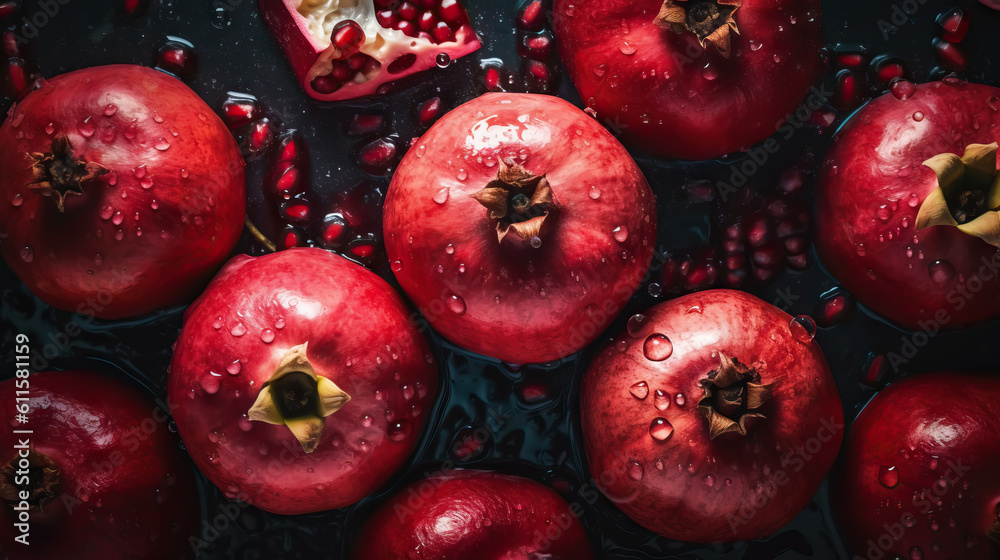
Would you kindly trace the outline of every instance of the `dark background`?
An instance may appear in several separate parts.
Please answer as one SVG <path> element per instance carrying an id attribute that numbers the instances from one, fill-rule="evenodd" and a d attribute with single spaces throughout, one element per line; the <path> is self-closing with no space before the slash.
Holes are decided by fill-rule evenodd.
<path id="1" fill-rule="evenodd" d="M 411 461 L 380 492 L 344 510 L 294 517 L 275 516 L 248 506 L 204 551 L 204 558 L 343 558 L 371 506 L 403 485 L 440 469 L 455 441 L 482 427 L 491 435 L 482 450 L 459 464 L 529 476 L 551 485 L 585 507 L 584 523 L 606 559 L 698 558 L 749 559 L 848 558 L 828 513 L 825 483 L 813 501 L 791 524 L 764 541 L 697 546 L 671 541 L 641 529 L 603 499 L 591 505 L 576 492 L 588 478 L 575 419 L 579 381 L 594 346 L 558 364 L 513 368 L 465 352 L 434 336 L 434 348 L 442 365 L 443 391 L 428 429 Z M 370 231 L 353 231 L 356 235 L 379 234 L 378 208 L 388 180 L 367 175 L 358 168 L 354 149 L 372 138 L 349 138 L 344 126 L 358 112 L 382 114 L 389 118 L 388 133 L 401 138 L 400 147 L 420 132 L 413 116 L 416 104 L 438 95 L 449 109 L 483 92 L 484 67 L 494 63 L 516 76 L 521 66 L 513 24 L 519 2 L 508 0 L 476 0 L 467 6 L 484 47 L 475 54 L 405 82 L 391 95 L 378 99 L 329 105 L 312 101 L 302 92 L 252 0 L 153 0 L 146 15 L 132 19 L 122 17 L 108 0 L 68 0 L 27 45 L 25 57 L 45 77 L 89 66 L 112 63 L 154 64 L 157 50 L 171 34 L 193 42 L 198 58 L 197 72 L 187 83 L 218 111 L 228 91 L 254 93 L 284 128 L 303 132 L 311 152 L 311 201 L 321 214 L 347 196 L 365 201 L 374 217 Z M 1000 28 L 1000 15 L 973 1 L 910 0 L 918 10 L 886 40 L 877 22 L 892 18 L 894 4 L 887 0 L 824 3 L 825 43 L 831 60 L 840 52 L 865 52 L 869 59 L 882 55 L 901 58 L 912 80 L 919 83 L 945 75 L 931 41 L 940 34 L 934 18 L 955 6 L 965 10 L 972 29 L 960 46 L 971 62 L 962 75 L 971 81 L 1000 85 L 996 30 Z M 181 325 L 182 307 L 133 320 L 114 322 L 96 320 L 61 348 L 49 368 L 90 368 L 137 380 L 154 396 L 165 398 L 164 384 L 171 346 Z M 704 204 L 693 204 L 683 187 L 698 179 L 727 180 L 744 154 L 702 163 L 660 162 L 635 154 L 659 200 L 661 248 L 669 251 L 710 235 L 711 220 Z M 862 310 L 849 321 L 820 331 L 817 338 L 828 357 L 849 418 L 853 418 L 876 390 L 860 380 L 873 355 L 900 354 L 909 335 Z M 0 266 L 3 364 L 13 364 L 13 335 L 27 333 L 36 353 L 75 317 L 52 309 L 34 298 L 6 266 Z M 997 322 L 976 329 L 936 334 L 898 372 L 889 367 L 881 382 L 906 374 L 937 369 L 993 369 L 991 344 L 1000 332 Z M 822 296 L 838 285 L 816 263 L 804 272 L 784 272 L 774 283 L 751 291 L 793 314 L 813 314 Z M 798 131 L 750 181 L 751 187 L 766 193 L 784 171 L 804 156 L 821 155 L 835 127 L 852 112 L 849 107 L 836 112 L 837 122 L 824 131 L 812 126 Z M 248 185 L 250 215 L 272 239 L 280 229 L 277 213 L 261 193 L 266 157 L 250 162 Z M 203 519 L 215 519 L 227 500 L 215 487 L 203 480 Z M 659 301 L 644 284 L 610 332 L 618 332 L 627 316 Z M 395 286 L 381 247 L 367 264 Z M 557 93 L 579 105 L 575 91 L 563 75 Z M 11 24 L 41 9 L 28 0 Z M 246 236 L 237 250 L 258 254 L 262 251 Z M 822 79 L 832 86 L 836 69 L 829 69 Z M 544 396 L 526 400 L 527 388 Z M 1 377 L 13 375 L 13 367 L 3 367 Z M 873 80 L 873 94 L 883 88 Z M 516 81 L 508 89 L 524 90 Z"/>

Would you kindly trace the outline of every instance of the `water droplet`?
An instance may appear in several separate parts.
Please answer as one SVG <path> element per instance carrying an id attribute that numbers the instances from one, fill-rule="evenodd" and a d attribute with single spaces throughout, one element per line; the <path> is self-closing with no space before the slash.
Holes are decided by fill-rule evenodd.
<path id="1" fill-rule="evenodd" d="M 657 389 L 654 393 L 654 399 L 653 404 L 657 410 L 663 411 L 669 408 L 670 400 L 669 395 L 665 392 L 661 390 Z"/>
<path id="2" fill-rule="evenodd" d="M 656 441 L 665 441 L 673 434 L 673 426 L 665 418 L 657 417 L 651 422 L 649 430 L 650 434 Z"/>
<path id="3" fill-rule="evenodd" d="M 220 380 L 221 376 L 218 374 L 210 371 L 209 374 L 201 378 L 200 385 L 204 392 L 208 394 L 213 394 L 217 393 L 220 387 Z"/>
<path id="4" fill-rule="evenodd" d="M 919 122 L 923 120 L 924 118 L 924 113 L 920 111 L 917 111 L 913 113 L 912 117 L 914 121 Z"/>
<path id="5" fill-rule="evenodd" d="M 452 244 L 448 244 L 445 249 L 446 254 L 453 255 L 455 250 Z"/>
<path id="6" fill-rule="evenodd" d="M 594 73 L 599 77 L 603 77 L 605 75 L 606 71 L 606 65 L 604 64 L 598 64 L 600 65 L 596 65 L 593 69 Z"/>
<path id="7" fill-rule="evenodd" d="M 450 54 L 445 53 L 440 53 L 436 56 L 435 61 L 439 68 L 445 68 L 449 66 L 451 62 Z"/>
<path id="8" fill-rule="evenodd" d="M 675 397 L 675 401 L 678 406 L 684 406 L 686 401 L 685 397 L 682 393 L 678 393 Z"/>
<path id="9" fill-rule="evenodd" d="M 639 481 L 642 479 L 644 472 L 642 465 L 636 460 L 631 460 L 628 466 L 627 473 L 629 477 L 634 481 Z"/>
<path id="10" fill-rule="evenodd" d="M 395 442 L 400 442 L 408 438 L 412 431 L 411 423 L 407 420 L 403 419 L 390 424 L 388 431 L 388 435 L 389 439 Z"/>
<path id="11" fill-rule="evenodd" d="M 163 122 L 163 118 L 159 116 L 157 112 L 155 110 L 153 113 L 153 118 L 154 122 L 158 123 L 162 123 Z"/>
<path id="12" fill-rule="evenodd" d="M 749 43 L 750 49 L 751 51 L 755 52 L 759 50 L 763 45 L 761 42 L 753 40 L 752 39 Z"/>
<path id="13" fill-rule="evenodd" d="M 392 271 L 395 272 L 399 272 L 403 269 L 401 260 L 394 260 L 392 264 Z"/>
<path id="14" fill-rule="evenodd" d="M 242 336 L 247 333 L 247 328 L 241 323 L 237 323 L 231 330 L 231 336 L 238 337 Z"/>
<path id="15" fill-rule="evenodd" d="M 222 317 L 218 317 L 213 323 L 213 328 L 217 330 L 221 329 L 223 325 L 223 321 Z"/>
<path id="16" fill-rule="evenodd" d="M 628 56 L 635 54 L 636 48 L 627 42 L 623 41 L 619 48 L 620 52 Z"/>
<path id="17" fill-rule="evenodd" d="M 808 343 L 814 339 L 817 331 L 817 327 L 815 322 L 811 317 L 804 315 L 800 315 L 793 318 L 789 324 L 789 328 L 794 338 L 804 343 Z"/>
<path id="18" fill-rule="evenodd" d="M 909 558 L 912 560 L 923 560 L 924 556 L 923 551 L 919 546 L 914 546 L 909 549 Z"/>
<path id="19" fill-rule="evenodd" d="M 719 73 L 716 67 L 710 63 L 707 63 L 702 70 L 702 75 L 705 80 L 712 81 L 719 77 Z"/>
<path id="20" fill-rule="evenodd" d="M 108 117 L 113 116 L 117 112 L 118 108 L 115 104 L 107 104 L 104 109 L 104 115 Z"/>
<path id="21" fill-rule="evenodd" d="M 895 79 L 890 87 L 892 93 L 898 100 L 905 100 L 912 96 L 916 91 L 916 86 L 910 81 L 903 79 Z"/>
<path id="22" fill-rule="evenodd" d="M 620 243 L 624 243 L 628 238 L 628 230 L 625 225 L 621 225 L 613 230 L 613 235 L 614 239 Z"/>
<path id="23" fill-rule="evenodd" d="M 631 386 L 629 390 L 632 395 L 636 398 L 641 400 L 645 399 L 648 395 L 649 390 L 648 385 L 645 381 L 639 381 Z"/>
<path id="24" fill-rule="evenodd" d="M 170 144 L 166 139 L 161 137 L 154 144 L 154 148 L 159 151 L 164 151 L 170 148 Z"/>
<path id="25" fill-rule="evenodd" d="M 599 199 L 601 195 L 601 191 L 594 186 L 591 186 L 589 193 L 590 198 L 594 200 L 598 200 Z"/>
<path id="26" fill-rule="evenodd" d="M 946 260 L 940 259 L 932 262 L 928 267 L 928 273 L 932 281 L 939 285 L 944 285 L 949 283 L 954 277 L 956 272 L 952 264 Z"/>
<path id="27" fill-rule="evenodd" d="M 455 294 L 451 294 L 446 300 L 446 304 L 450 311 L 460 316 L 466 314 L 466 304 L 463 298 Z"/>
<path id="28" fill-rule="evenodd" d="M 891 211 L 887 205 L 881 205 L 876 211 L 876 217 L 880 220 L 884 222 L 888 221 L 891 216 Z"/>
<path id="29" fill-rule="evenodd" d="M 880 483 L 885 487 L 890 489 L 896 487 L 899 482 L 899 473 L 895 466 L 881 466 L 878 475 Z"/>
<path id="30" fill-rule="evenodd" d="M 626 326 L 627 332 L 634 337 L 638 337 L 641 330 L 646 319 L 646 316 L 641 314 L 636 314 L 629 318 Z"/>
<path id="31" fill-rule="evenodd" d="M 261 340 L 265 343 L 269 343 L 273 341 L 275 337 L 275 332 L 271 329 L 264 329 L 260 335 Z"/>
<path id="32" fill-rule="evenodd" d="M 34 257 L 33 249 L 29 246 L 24 246 L 20 251 L 20 257 L 23 262 L 28 263 L 32 262 Z"/>
<path id="33" fill-rule="evenodd" d="M 775 63 L 779 63 L 781 62 L 781 58 L 779 54 L 776 54 L 772 57 Z"/>
<path id="34" fill-rule="evenodd" d="M 144 178 L 140 180 L 140 185 L 143 189 L 147 190 L 151 188 L 153 186 L 153 182 L 152 178 L 148 177 Z"/>
<path id="35" fill-rule="evenodd" d="M 661 361 L 665 360 L 671 356 L 673 349 L 672 343 L 668 337 L 659 333 L 655 333 L 648 336 L 645 341 L 643 347 L 644 354 L 646 358 L 652 361 Z"/>
<path id="36" fill-rule="evenodd" d="M 282 317 L 278 317 L 275 322 L 274 327 L 279 330 L 284 328 L 286 326 L 286 322 L 284 318 Z"/>
<path id="37" fill-rule="evenodd" d="M 47 135 L 52 135 L 54 132 L 55 128 L 53 123 L 50 123 L 46 126 L 45 131 Z"/>
<path id="38" fill-rule="evenodd" d="M 529 242 L 531 246 L 532 247 L 536 249 L 540 248 L 542 244 L 542 240 L 538 236 L 534 236 L 530 238 Z"/>
<path id="39" fill-rule="evenodd" d="M 86 138 L 90 138 L 94 134 L 95 130 L 95 126 L 91 121 L 91 117 L 88 117 L 78 125 L 78 131 L 80 135 Z"/>

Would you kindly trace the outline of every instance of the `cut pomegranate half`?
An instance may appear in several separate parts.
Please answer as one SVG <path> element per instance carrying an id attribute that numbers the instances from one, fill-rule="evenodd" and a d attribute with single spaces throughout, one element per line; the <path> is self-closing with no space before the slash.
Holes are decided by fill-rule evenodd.
<path id="1" fill-rule="evenodd" d="M 259 4 L 266 23 L 277 39 L 303 87 L 311 97 L 324 101 L 346 100 L 376 93 L 381 85 L 437 66 L 442 59 L 454 60 L 477 50 L 480 44 L 464 8 L 457 0 L 413 0 L 409 2 L 396 0 L 260 0 Z"/>

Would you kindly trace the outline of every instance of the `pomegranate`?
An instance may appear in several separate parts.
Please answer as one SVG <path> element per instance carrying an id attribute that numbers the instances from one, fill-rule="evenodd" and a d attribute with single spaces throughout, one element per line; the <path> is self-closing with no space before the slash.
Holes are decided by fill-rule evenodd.
<path id="1" fill-rule="evenodd" d="M 554 0 L 553 19 L 560 52 L 572 80 L 587 106 L 621 135 L 624 142 L 659 157 L 702 160 L 749 147 L 773 134 L 804 99 L 820 68 L 821 29 L 820 0 Z"/>
<path id="2" fill-rule="evenodd" d="M 37 296 L 54 307 L 110 319 L 134 316 L 183 302 L 198 290 L 234 247 L 244 224 L 245 202 L 244 163 L 232 136 L 218 117 L 185 84 L 162 72 L 133 65 L 112 65 L 74 71 L 49 80 L 38 80 L 33 90 L 11 109 L 0 131 L 0 188 L 4 201 L 0 206 L 0 251 L 10 267 Z"/>
<path id="3" fill-rule="evenodd" d="M 971 324 L 1000 315 L 1000 290 L 987 286 L 995 286 L 1000 230 L 996 199 L 1000 191 L 996 153 L 1000 132 L 1000 89 L 951 79 L 945 81 L 898 88 L 868 104 L 845 124 L 827 155 L 820 173 L 817 197 L 817 249 L 826 267 L 859 301 L 886 318 L 906 328 L 934 330 Z"/>
<path id="4" fill-rule="evenodd" d="M 357 560 L 391 560 L 413 557 L 413 551 L 419 551 L 419 557 L 428 560 L 471 558 L 482 560 L 542 559 L 557 560 L 591 560 L 595 555 L 579 518 L 583 513 L 579 504 L 569 505 L 553 490 L 533 480 L 490 472 L 458 470 L 434 475 L 413 484 L 391 497 L 372 514 L 362 529 L 351 557 Z"/>
<path id="5" fill-rule="evenodd" d="M 137 389 L 107 375 L 84 371 L 42 372 L 28 375 L 27 369 L 17 369 L 17 377 L 0 383 L 0 417 L 6 429 L 0 431 L 0 447 L 4 454 L 0 471 L 0 555 L 6 558 L 51 559 L 81 557 L 109 559 L 157 558 L 174 560 L 193 556 L 187 540 L 197 530 L 199 499 L 191 467 L 180 450 L 176 439 L 167 429 L 168 414 Z M 27 353 L 27 339 L 17 338 L 17 351 Z"/>
<path id="6" fill-rule="evenodd" d="M 478 49 L 480 45 L 465 10 L 458 0 L 361 0 L 350 2 L 315 0 L 260 0 L 260 8 L 266 22 L 280 45 L 307 94 L 321 101 L 338 101 L 379 93 L 381 86 L 409 75 L 447 64 Z"/>
<path id="7" fill-rule="evenodd" d="M 196 464 L 212 482 L 228 494 L 242 493 L 248 502 L 273 513 L 298 514 L 327 510 L 352 504 L 380 487 L 414 450 L 437 390 L 437 374 L 425 340 L 408 321 L 409 314 L 403 301 L 377 275 L 341 257 L 316 248 L 294 248 L 261 257 L 237 256 L 229 262 L 187 312 L 171 365 L 167 391 L 178 430 Z"/>
<path id="8" fill-rule="evenodd" d="M 637 288 L 651 261 L 656 232 L 655 200 L 644 177 L 623 147 L 590 117 L 561 99 L 542 95 L 493 93 L 484 95 L 446 114 L 407 152 L 391 181 L 384 205 L 384 230 L 387 255 L 397 279 L 433 327 L 464 348 L 512 363 L 546 362 L 577 352 L 602 332 Z"/>
<path id="9" fill-rule="evenodd" d="M 1000 558 L 1000 483 L 996 475 L 1000 468 L 1000 448 L 996 443 L 1000 435 L 1000 381 L 999 377 L 965 373 L 929 373 L 897 381 L 875 396 L 852 424 L 842 461 L 835 474 L 832 489 L 834 512 L 850 548 L 859 557 L 871 559 L 901 557 L 906 558 L 983 560 Z"/>
<path id="10" fill-rule="evenodd" d="M 822 351 L 812 339 L 816 326 L 806 317 L 794 318 L 747 293 L 730 290 L 710 290 L 683 296 L 655 306 L 629 319 L 626 332 L 614 338 L 591 362 L 582 384 L 581 409 L 584 440 L 592 478 L 601 482 L 605 494 L 634 521 L 667 538 L 693 542 L 732 541 L 765 537 L 790 521 L 811 499 L 836 457 L 842 437 L 843 412 L 837 391 Z"/>

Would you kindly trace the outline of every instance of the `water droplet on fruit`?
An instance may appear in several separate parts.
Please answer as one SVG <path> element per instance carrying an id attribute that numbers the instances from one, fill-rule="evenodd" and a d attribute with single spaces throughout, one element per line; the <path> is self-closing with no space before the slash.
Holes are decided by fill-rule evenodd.
<path id="1" fill-rule="evenodd" d="M 152 178 L 147 177 L 140 180 L 140 185 L 143 189 L 147 190 L 149 189 L 153 186 L 153 182 Z"/>
<path id="2" fill-rule="evenodd" d="M 885 487 L 890 489 L 896 487 L 899 482 L 899 473 L 895 466 L 881 466 L 878 473 L 879 482 Z"/>
<path id="3" fill-rule="evenodd" d="M 161 137 L 154 144 L 154 148 L 159 151 L 164 151 L 170 148 L 170 143 L 166 139 Z"/>
<path id="4" fill-rule="evenodd" d="M 716 67 L 710 63 L 707 63 L 702 70 L 702 75 L 705 80 L 712 81 L 719 77 L 719 73 Z"/>
<path id="5" fill-rule="evenodd" d="M 645 399 L 648 395 L 649 390 L 648 385 L 645 381 L 639 381 L 631 386 L 629 390 L 632 395 L 636 398 L 641 400 Z"/>
<path id="6" fill-rule="evenodd" d="M 264 329 L 260 335 L 261 340 L 265 343 L 269 343 L 273 341 L 275 337 L 274 331 L 270 329 Z"/>
<path id="7" fill-rule="evenodd" d="M 434 202 L 440 204 L 444 204 L 448 200 L 450 191 L 450 187 L 444 187 L 439 190 L 434 194 L 433 198 Z"/>
<path id="8" fill-rule="evenodd" d="M 710 474 L 705 476 L 704 481 L 707 486 L 712 487 L 714 486 L 715 482 L 715 477 Z"/>
<path id="9" fill-rule="evenodd" d="M 763 46 L 761 42 L 753 40 L 749 41 L 750 50 L 755 52 L 757 51 Z"/>
<path id="10" fill-rule="evenodd" d="M 914 546 L 909 549 L 909 556 L 910 560 L 923 560 L 924 556 L 923 551 L 919 546 Z"/>
<path id="11" fill-rule="evenodd" d="M 158 114 L 155 110 L 153 113 L 153 118 L 154 122 L 158 123 L 162 123 L 164 119 L 160 116 Z"/>
<path id="12" fill-rule="evenodd" d="M 657 417 L 651 422 L 649 430 L 650 434 L 656 441 L 665 441 L 673 434 L 673 426 L 665 418 Z"/>
<path id="13" fill-rule="evenodd" d="M 451 64 L 451 60 L 450 56 L 446 53 L 440 53 L 436 56 L 435 61 L 439 68 L 447 68 Z"/>
<path id="14" fill-rule="evenodd" d="M 13 207 L 20 207 L 23 203 L 24 199 L 21 193 L 15 193 L 10 201 Z"/>
<path id="15" fill-rule="evenodd" d="M 400 442 L 408 438 L 412 431 L 411 423 L 407 420 L 403 419 L 404 420 L 399 420 L 391 424 L 388 429 L 388 435 L 389 439 L 395 442 Z"/>
<path id="16" fill-rule="evenodd" d="M 227 371 L 230 375 L 236 375 L 240 372 L 241 368 L 241 363 L 238 359 L 233 361 L 225 367 Z"/>
<path id="17" fill-rule="evenodd" d="M 685 397 L 682 393 L 678 393 L 675 397 L 675 401 L 678 406 L 684 406 L 686 401 Z"/>
<path id="18" fill-rule="evenodd" d="M 458 315 L 464 315 L 466 312 L 466 304 L 464 300 L 461 296 L 452 293 L 446 300 L 446 304 L 449 310 Z"/>
<path id="19" fill-rule="evenodd" d="M 895 97 L 900 100 L 905 100 L 912 96 L 916 91 L 916 86 L 908 80 L 897 78 L 891 83 L 890 90 Z"/>
<path id="20" fill-rule="evenodd" d="M 463 181 L 467 180 L 468 174 L 464 168 L 460 168 L 456 175 L 456 177 L 459 181 Z"/>
<path id="21" fill-rule="evenodd" d="M 598 200 L 599 199 L 601 195 L 601 191 L 594 186 L 591 186 L 590 189 L 589 194 L 590 198 L 594 200 Z"/>
<path id="22" fill-rule="evenodd" d="M 887 205 L 881 205 L 876 211 L 876 217 L 880 220 L 884 222 L 888 221 L 891 216 L 891 211 Z"/>
<path id="23" fill-rule="evenodd" d="M 286 320 L 282 317 L 278 317 L 274 323 L 274 327 L 279 330 L 284 328 L 286 324 Z"/>
<path id="24" fill-rule="evenodd" d="M 400 260 L 394 260 L 391 266 L 393 272 L 399 272 L 403 269 L 402 263 Z"/>
<path id="25" fill-rule="evenodd" d="M 646 319 L 646 316 L 641 314 L 636 314 L 629 318 L 626 327 L 627 331 L 630 335 L 634 337 L 638 337 L 638 335 L 641 330 Z"/>
<path id="26" fill-rule="evenodd" d="M 23 262 L 28 263 L 33 261 L 34 254 L 33 249 L 29 246 L 24 246 L 20 251 L 20 257 Z"/>
<path id="27" fill-rule="evenodd" d="M 95 133 L 95 127 L 91 121 L 91 117 L 88 117 L 78 125 L 78 131 L 80 135 L 86 138 L 90 138 Z"/>
<path id="28" fill-rule="evenodd" d="M 222 317 L 218 317 L 213 323 L 213 325 L 212 325 L 214 329 L 219 330 L 223 326 L 223 322 Z"/>
<path id="29" fill-rule="evenodd" d="M 790 321 L 789 326 L 791 332 L 794 337 L 801 342 L 806 343 L 810 342 L 816 337 L 817 327 L 815 322 L 811 317 L 804 315 L 800 315 L 795 317 Z"/>
<path id="30" fill-rule="evenodd" d="M 242 336 L 247 333 L 247 328 L 241 323 L 237 323 L 231 330 L 231 336 L 238 337 Z"/>
<path id="31" fill-rule="evenodd" d="M 779 54 L 776 54 L 772 57 L 775 63 L 779 63 L 781 62 L 781 58 Z"/>
<path id="32" fill-rule="evenodd" d="M 661 361 L 665 360 L 671 356 L 673 349 L 672 343 L 668 337 L 659 333 L 655 333 L 648 336 L 645 341 L 643 347 L 644 354 L 646 358 L 652 361 Z"/>
<path id="33" fill-rule="evenodd" d="M 446 254 L 453 255 L 455 250 L 452 244 L 448 244 L 445 249 Z"/>
<path id="34" fill-rule="evenodd" d="M 924 118 L 924 113 L 920 111 L 917 111 L 913 113 L 912 117 L 914 121 L 919 122 L 923 120 Z"/>
<path id="35" fill-rule="evenodd" d="M 619 48 L 620 52 L 628 56 L 635 54 L 636 48 L 627 42 L 623 41 Z"/>
<path id="36" fill-rule="evenodd" d="M 669 408 L 670 400 L 669 395 L 665 392 L 661 390 L 657 389 L 654 393 L 654 402 L 653 400 L 654 407 L 658 410 L 663 411 Z"/>
<path id="37" fill-rule="evenodd" d="M 952 264 L 946 260 L 941 259 L 932 262 L 928 267 L 928 273 L 932 281 L 939 285 L 944 285 L 950 282 L 954 277 L 956 272 Z"/>
<path id="38" fill-rule="evenodd" d="M 628 231 L 627 226 L 623 225 L 616 228 L 612 231 L 614 239 L 620 243 L 624 243 L 628 238 Z"/>
<path id="39" fill-rule="evenodd" d="M 542 244 L 542 240 L 538 236 L 534 236 L 530 238 L 529 243 L 532 247 L 536 249 L 540 248 Z"/>
<path id="40" fill-rule="evenodd" d="M 53 123 L 50 123 L 46 126 L 45 131 L 47 135 L 52 135 L 54 132 L 55 128 Z"/>
<path id="41" fill-rule="evenodd" d="M 220 375 L 214 372 L 209 372 L 209 374 L 201 378 L 200 385 L 204 392 L 211 395 L 217 393 L 220 387 Z"/>

